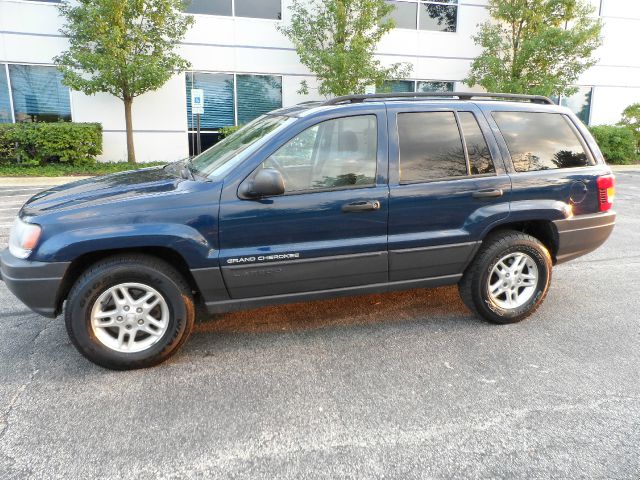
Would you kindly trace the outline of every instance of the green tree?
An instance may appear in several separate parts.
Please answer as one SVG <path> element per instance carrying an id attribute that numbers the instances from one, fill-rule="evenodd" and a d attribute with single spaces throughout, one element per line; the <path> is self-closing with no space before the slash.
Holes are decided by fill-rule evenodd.
<path id="1" fill-rule="evenodd" d="M 483 48 L 483 52 L 472 63 L 470 74 L 466 81 L 469 86 L 480 85 L 491 92 L 521 93 L 545 95 L 571 95 L 578 90 L 574 85 L 580 75 L 596 63 L 592 53 L 602 44 L 600 35 L 602 26 L 600 20 L 591 16 L 595 9 L 582 0 L 489 0 L 489 10 L 492 20 L 481 24 L 479 32 L 474 38 L 475 42 Z"/>
<path id="2" fill-rule="evenodd" d="M 364 92 L 366 85 L 381 85 L 386 80 L 406 77 L 411 71 L 410 65 L 399 63 L 384 67 L 374 56 L 375 49 L 381 38 L 395 26 L 394 21 L 389 17 L 394 7 L 383 0 L 294 0 L 289 8 L 291 12 L 291 22 L 288 26 L 278 27 L 280 31 L 292 41 L 300 60 L 310 71 L 316 75 L 319 82 L 319 94 L 326 96 L 332 95 L 337 96 Z M 303 80 L 300 93 L 308 93 L 308 85 Z"/>
<path id="3" fill-rule="evenodd" d="M 636 141 L 636 148 L 640 151 L 640 103 L 637 103 L 630 105 L 623 111 L 622 118 L 618 125 L 621 125 L 630 128 L 634 133 Z"/>
<path id="4" fill-rule="evenodd" d="M 91 95 L 100 92 L 109 93 L 121 99 L 124 104 L 127 138 L 128 161 L 135 164 L 132 121 L 132 106 L 134 98 L 146 92 L 158 89 L 176 73 L 189 67 L 189 63 L 175 52 L 176 46 L 184 36 L 193 19 L 182 14 L 183 0 L 77 0 L 63 2 L 58 9 L 66 21 L 61 31 L 69 39 L 69 48 L 54 59 L 63 75 L 63 82 L 72 89 Z"/>

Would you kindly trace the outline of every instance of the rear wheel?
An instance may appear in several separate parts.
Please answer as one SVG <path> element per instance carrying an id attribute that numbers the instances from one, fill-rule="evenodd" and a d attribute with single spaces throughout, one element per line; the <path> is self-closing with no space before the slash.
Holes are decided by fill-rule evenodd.
<path id="1" fill-rule="evenodd" d="M 70 292 L 65 310 L 65 323 L 72 342 L 83 355 L 93 362 L 107 368 L 123 370 L 148 367 L 166 360 L 184 343 L 192 330 L 195 316 L 193 299 L 187 283 L 177 271 L 167 264 L 155 258 L 141 255 L 125 255 L 109 258 L 94 265 L 78 279 Z"/>
<path id="2" fill-rule="evenodd" d="M 551 281 L 552 263 L 548 250 L 540 241 L 529 235 L 514 231 L 501 231 L 487 239 L 459 283 L 460 294 L 465 304 L 476 314 L 493 323 L 505 324 L 521 321 L 535 312 L 545 298 Z"/>

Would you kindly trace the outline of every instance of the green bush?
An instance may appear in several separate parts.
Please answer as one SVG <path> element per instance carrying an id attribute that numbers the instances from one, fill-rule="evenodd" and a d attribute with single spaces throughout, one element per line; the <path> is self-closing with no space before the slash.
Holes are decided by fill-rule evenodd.
<path id="1" fill-rule="evenodd" d="M 636 157 L 636 142 L 634 133 L 630 128 L 622 126 L 605 125 L 591 127 L 590 130 L 599 146 L 607 162 L 614 164 L 630 164 Z"/>
<path id="2" fill-rule="evenodd" d="M 56 163 L 75 165 L 94 164 L 97 156 L 102 152 L 102 126 L 97 123 L 83 123 L 57 122 L 55 123 L 28 123 L 0 124 L 0 165 L 22 165 L 26 166 Z"/>

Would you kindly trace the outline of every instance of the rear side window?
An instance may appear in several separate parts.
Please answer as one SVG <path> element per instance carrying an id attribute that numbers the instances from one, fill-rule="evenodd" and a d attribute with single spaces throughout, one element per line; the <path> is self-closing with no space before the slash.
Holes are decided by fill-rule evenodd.
<path id="1" fill-rule="evenodd" d="M 587 155 L 581 142 L 565 116 L 561 114 L 532 112 L 493 112 L 493 116 L 506 142 L 516 171 L 521 172 L 588 166 L 594 164 L 593 160 Z"/>
<path id="2" fill-rule="evenodd" d="M 398 114 L 398 129 L 400 153 L 400 183 L 408 183 L 423 182 L 447 177 L 466 176 L 467 172 L 466 160 L 458 126 L 453 112 L 414 112 Z"/>
<path id="3" fill-rule="evenodd" d="M 479 125 L 473 113 L 469 112 L 459 112 L 458 114 L 468 153 L 470 168 L 470 174 L 475 175 L 490 174 L 495 173 L 495 169 L 488 145 L 483 135 Z"/>

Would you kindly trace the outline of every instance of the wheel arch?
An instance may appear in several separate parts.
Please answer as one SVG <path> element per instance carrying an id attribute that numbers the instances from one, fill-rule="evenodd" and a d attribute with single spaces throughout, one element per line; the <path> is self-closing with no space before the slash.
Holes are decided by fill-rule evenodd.
<path id="1" fill-rule="evenodd" d="M 56 315 L 62 310 L 62 306 L 75 282 L 91 265 L 110 257 L 126 254 L 139 254 L 158 259 L 165 262 L 177 270 L 182 276 L 196 296 L 197 301 L 199 296 L 199 288 L 186 261 L 179 252 L 168 247 L 163 247 L 155 246 L 153 247 L 119 248 L 114 249 L 94 251 L 83 254 L 74 259 L 67 270 L 58 291 L 56 302 Z"/>
<path id="2" fill-rule="evenodd" d="M 502 223 L 494 226 L 485 233 L 483 240 L 484 241 L 502 231 L 509 230 L 525 233 L 532 236 L 538 240 L 546 247 L 550 254 L 554 265 L 556 262 L 556 258 L 559 246 L 559 237 L 557 229 L 552 220 L 544 219 L 535 219 L 531 220 L 526 220 Z"/>

